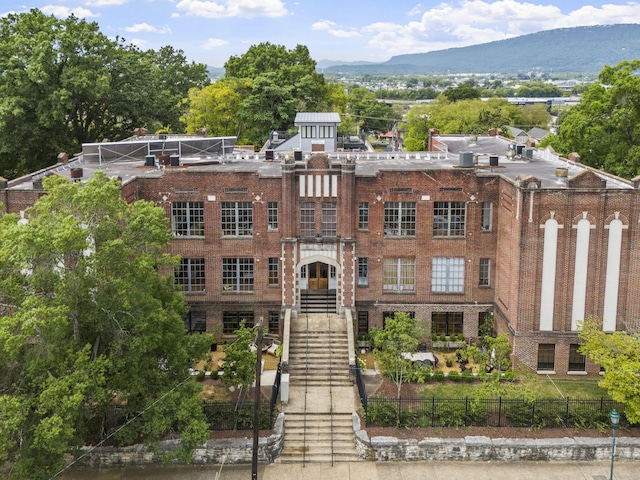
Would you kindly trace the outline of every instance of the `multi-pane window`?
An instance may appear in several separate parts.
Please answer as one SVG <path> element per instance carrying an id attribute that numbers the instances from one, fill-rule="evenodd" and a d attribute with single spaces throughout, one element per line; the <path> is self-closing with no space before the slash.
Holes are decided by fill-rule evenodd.
<path id="1" fill-rule="evenodd" d="M 268 332 L 271 334 L 279 334 L 280 314 L 278 311 L 268 311 Z"/>
<path id="2" fill-rule="evenodd" d="M 277 257 L 273 257 L 268 259 L 268 285 L 279 285 L 279 265 Z"/>
<path id="3" fill-rule="evenodd" d="M 397 312 L 393 311 L 383 311 L 383 330 L 386 326 L 386 323 L 388 319 L 394 319 Z M 407 314 L 411 319 L 415 319 L 415 312 L 411 311 L 405 311 L 401 313 L 403 313 Z"/>
<path id="4" fill-rule="evenodd" d="M 432 258 L 432 292 L 437 293 L 464 293 L 464 275 L 465 265 L 464 258 Z"/>
<path id="5" fill-rule="evenodd" d="M 432 312 L 432 320 L 431 333 L 441 335 L 457 335 L 463 333 L 463 312 Z"/>
<path id="6" fill-rule="evenodd" d="M 481 258 L 479 268 L 479 286 L 490 286 L 490 258 Z"/>
<path id="7" fill-rule="evenodd" d="M 221 202 L 222 233 L 226 236 L 251 236 L 253 233 L 253 214 L 251 202 Z"/>
<path id="8" fill-rule="evenodd" d="M 466 206 L 465 202 L 434 202 L 433 236 L 465 236 L 465 218 Z"/>
<path id="9" fill-rule="evenodd" d="M 172 231 L 175 236 L 204 236 L 204 202 L 173 202 L 171 214 Z"/>
<path id="10" fill-rule="evenodd" d="M 205 263 L 204 258 L 182 258 L 179 265 L 176 268 L 174 272 L 175 284 L 181 287 L 184 292 L 201 292 L 205 290 Z"/>
<path id="11" fill-rule="evenodd" d="M 368 262 L 368 258 L 358 258 L 358 286 L 367 286 L 369 282 Z"/>
<path id="12" fill-rule="evenodd" d="M 369 202 L 359 202 L 358 230 L 369 230 Z"/>
<path id="13" fill-rule="evenodd" d="M 206 311 L 190 311 L 187 315 L 185 319 L 185 329 L 190 333 L 202 333 L 206 331 Z"/>
<path id="14" fill-rule="evenodd" d="M 568 370 L 576 372 L 585 371 L 586 367 L 586 356 L 580 353 L 579 350 L 580 344 L 570 344 L 569 357 L 569 361 Z"/>
<path id="15" fill-rule="evenodd" d="M 493 202 L 482 202 L 481 219 L 481 231 L 492 231 L 492 222 Z"/>
<path id="16" fill-rule="evenodd" d="M 383 266 L 383 291 L 398 292 L 414 291 L 415 287 L 415 258 L 385 258 Z"/>
<path id="17" fill-rule="evenodd" d="M 337 207 L 335 202 L 322 202 L 322 237 L 337 237 Z"/>
<path id="18" fill-rule="evenodd" d="M 300 207 L 300 235 L 303 237 L 315 237 L 315 202 L 301 202 Z"/>
<path id="19" fill-rule="evenodd" d="M 324 126 L 320 125 L 319 127 L 318 125 L 318 138 L 333 138 L 333 126 Z"/>
<path id="20" fill-rule="evenodd" d="M 555 349 L 555 344 L 538 344 L 538 350 L 537 371 L 554 371 Z"/>
<path id="21" fill-rule="evenodd" d="M 306 125 L 304 126 L 300 126 L 300 133 L 302 138 L 317 138 L 316 135 L 316 126 L 310 126 Z"/>
<path id="22" fill-rule="evenodd" d="M 268 202 L 267 208 L 268 222 L 268 230 L 271 231 L 278 230 L 278 202 Z"/>
<path id="23" fill-rule="evenodd" d="M 254 312 L 250 311 L 223 311 L 223 333 L 233 333 L 238 330 L 243 319 L 245 322 L 244 327 L 253 327 L 254 323 Z"/>
<path id="24" fill-rule="evenodd" d="M 251 258 L 222 258 L 222 282 L 224 291 L 240 292 L 243 291 L 253 291 L 254 287 L 254 260 Z"/>
<path id="25" fill-rule="evenodd" d="M 358 317 L 357 335 L 366 335 L 369 330 L 369 320 L 368 311 L 358 311 Z"/>
<path id="26" fill-rule="evenodd" d="M 384 231 L 385 235 L 394 236 L 415 236 L 416 222 L 416 202 L 385 202 L 384 207 Z"/>

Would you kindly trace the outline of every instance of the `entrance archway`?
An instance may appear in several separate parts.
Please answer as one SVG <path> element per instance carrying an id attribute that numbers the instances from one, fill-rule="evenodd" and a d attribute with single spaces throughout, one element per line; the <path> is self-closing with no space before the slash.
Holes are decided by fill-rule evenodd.
<path id="1" fill-rule="evenodd" d="M 300 284 L 301 290 L 306 290 L 313 291 L 324 290 L 324 291 L 336 289 L 336 267 L 330 264 L 319 261 L 315 261 L 301 266 L 300 273 Z"/>

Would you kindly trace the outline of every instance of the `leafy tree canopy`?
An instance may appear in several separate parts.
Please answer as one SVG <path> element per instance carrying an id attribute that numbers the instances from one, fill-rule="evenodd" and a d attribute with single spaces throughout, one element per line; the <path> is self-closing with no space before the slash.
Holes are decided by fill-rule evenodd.
<path id="1" fill-rule="evenodd" d="M 0 19 L 0 105 L 0 175 L 11 178 L 54 164 L 59 152 L 79 152 L 83 142 L 99 142 L 105 138 L 118 139 L 130 136 L 136 127 L 145 127 L 153 131 L 165 127 L 181 132 L 179 103 L 192 87 L 205 85 L 208 79 L 205 65 L 188 63 L 182 52 L 166 46 L 158 51 L 142 51 L 131 45 L 126 45 L 124 39 L 111 40 L 99 31 L 97 23 L 84 21 L 72 16 L 60 20 L 34 9 L 27 13 L 10 14 Z"/>
<path id="2" fill-rule="evenodd" d="M 172 276 L 158 273 L 172 271 L 176 260 L 163 254 L 171 239 L 166 211 L 145 200 L 129 204 L 120 198 L 119 182 L 99 172 L 84 185 L 53 176 L 43 179 L 47 194 L 27 211 L 26 221 L 7 213 L 0 220 L 0 465 L 8 461 L 10 478 L 48 478 L 78 446 L 99 440 L 129 419 L 137 418 L 115 435 L 118 442 L 127 443 L 143 437 L 150 442 L 175 429 L 183 433 L 183 455 L 207 437 L 208 430 L 196 384 L 190 380 L 188 368 L 209 349 L 210 335 L 186 336 L 182 319 L 186 310 L 183 295 L 175 289 Z M 117 423 L 108 421 L 117 413 Z"/>
<path id="3" fill-rule="evenodd" d="M 391 129 L 396 120 L 402 118 L 402 114 L 396 111 L 385 103 L 379 101 L 374 93 L 363 87 L 355 87 L 348 90 L 347 101 L 347 116 L 351 117 L 353 122 L 364 131 L 372 131 L 374 130 L 386 132 Z"/>
<path id="4" fill-rule="evenodd" d="M 594 362 L 604 368 L 604 373 L 599 385 L 607 390 L 612 399 L 625 403 L 625 416 L 630 423 L 640 423 L 640 336 L 636 334 L 630 334 L 620 331 L 609 333 L 603 332 L 601 323 L 592 318 L 584 322 L 579 336 L 584 342 L 580 347 L 580 351 Z"/>
<path id="5" fill-rule="evenodd" d="M 632 178 L 640 174 L 640 77 L 637 73 L 640 69 L 640 60 L 623 61 L 615 66 L 607 66 L 599 73 L 599 82 L 592 84 L 582 97 L 580 103 L 561 117 L 558 137 L 552 138 L 547 142 L 553 146 L 556 151 L 565 155 L 575 152 L 579 153 L 582 162 L 590 166 L 627 178 Z"/>

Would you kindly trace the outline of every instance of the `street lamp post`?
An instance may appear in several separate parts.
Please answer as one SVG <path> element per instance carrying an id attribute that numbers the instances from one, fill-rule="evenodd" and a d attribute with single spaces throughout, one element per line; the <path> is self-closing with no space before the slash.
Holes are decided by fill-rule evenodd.
<path id="1" fill-rule="evenodd" d="M 613 480 L 614 460 L 615 453 L 616 435 L 616 431 L 619 425 L 620 418 L 620 414 L 614 409 L 609 413 L 612 430 L 612 443 L 611 464 L 610 475 L 609 480 Z"/>

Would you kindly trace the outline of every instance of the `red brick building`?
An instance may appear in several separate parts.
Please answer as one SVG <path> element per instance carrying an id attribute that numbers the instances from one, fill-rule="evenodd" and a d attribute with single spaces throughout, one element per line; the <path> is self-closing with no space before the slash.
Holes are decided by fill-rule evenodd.
<path id="1" fill-rule="evenodd" d="M 431 143 L 437 152 L 403 152 L 260 154 L 234 151 L 234 138 L 145 137 L 119 143 L 86 145 L 82 156 L 55 167 L 2 185 L 6 211 L 22 211 L 42 193 L 39 181 L 43 175 L 54 173 L 83 180 L 99 169 L 123 179 L 122 194 L 128 200 L 147 199 L 165 208 L 175 237 L 170 252 L 182 257 L 175 281 L 184 289 L 191 311 L 186 325 L 191 331 L 207 330 L 227 334 L 234 331 L 242 318 L 252 322 L 262 316 L 273 334 L 281 333 L 283 312 L 316 310 L 353 313 L 356 333 L 383 326 L 383 319 L 396 310 L 411 312 L 425 325 L 427 332 L 477 338 L 480 324 L 493 315 L 498 332 L 509 334 L 515 360 L 541 373 L 598 374 L 599 368 L 577 353 L 579 321 L 591 316 L 604 320 L 603 330 L 640 331 L 639 181 L 629 182 L 557 157 L 553 152 L 524 148 L 500 137 L 438 136 Z"/>

